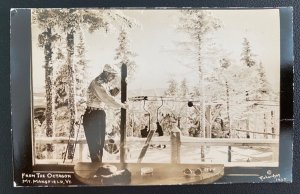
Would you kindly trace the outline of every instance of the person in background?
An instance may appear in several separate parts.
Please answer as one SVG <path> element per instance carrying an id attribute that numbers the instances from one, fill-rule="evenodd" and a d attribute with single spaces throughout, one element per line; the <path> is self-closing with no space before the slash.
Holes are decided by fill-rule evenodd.
<path id="1" fill-rule="evenodd" d="M 149 131 L 148 130 L 148 126 L 145 126 L 145 128 L 141 130 L 141 134 L 142 138 L 146 138 L 148 135 Z"/>
<path id="2" fill-rule="evenodd" d="M 157 132 L 159 136 L 163 136 L 164 134 L 162 127 L 159 122 L 156 122 L 157 127 L 156 132 Z M 156 147 L 159 148 L 166 148 L 166 145 L 162 145 L 160 144 Z"/>
<path id="3" fill-rule="evenodd" d="M 157 132 L 159 136 L 163 136 L 163 132 L 162 127 L 159 122 L 156 122 L 157 128 L 155 132 Z"/>
<path id="4" fill-rule="evenodd" d="M 105 64 L 103 70 L 101 74 L 91 81 L 87 91 L 87 107 L 85 112 L 83 116 L 83 124 L 86 138 L 90 154 L 91 162 L 102 162 L 103 150 L 105 142 L 106 126 L 106 111 L 109 109 L 118 109 L 122 108 L 126 109 L 127 105 L 122 103 L 114 97 L 121 91 L 117 85 L 114 87 L 112 83 L 120 79 L 119 69 L 113 65 Z"/>

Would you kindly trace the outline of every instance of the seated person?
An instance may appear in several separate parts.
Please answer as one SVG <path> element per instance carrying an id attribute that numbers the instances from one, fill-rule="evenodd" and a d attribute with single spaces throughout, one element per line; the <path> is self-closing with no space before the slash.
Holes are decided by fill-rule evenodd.
<path id="1" fill-rule="evenodd" d="M 159 136 L 163 136 L 163 132 L 162 127 L 159 122 L 156 122 L 157 128 L 155 132 L 157 132 Z"/>
<path id="2" fill-rule="evenodd" d="M 148 135 L 149 131 L 148 130 L 148 126 L 145 126 L 145 128 L 141 130 L 141 134 L 142 138 L 146 138 Z"/>

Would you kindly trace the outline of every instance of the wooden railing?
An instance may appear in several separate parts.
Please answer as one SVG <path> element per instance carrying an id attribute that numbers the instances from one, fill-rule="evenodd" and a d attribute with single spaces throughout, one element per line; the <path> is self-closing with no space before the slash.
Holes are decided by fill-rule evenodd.
<path id="1" fill-rule="evenodd" d="M 232 138 L 234 139 L 222 138 L 223 139 L 215 138 L 198 138 L 192 137 L 182 136 L 177 132 L 172 134 L 169 136 L 157 137 L 153 137 L 150 144 L 158 144 L 169 145 L 171 148 L 171 153 L 170 155 L 171 163 L 182 163 L 180 158 L 181 154 L 181 146 L 187 146 L 201 148 L 211 146 L 211 147 L 218 146 L 228 146 L 228 162 L 232 162 L 230 160 L 232 154 L 231 152 L 231 148 L 245 146 L 251 149 L 255 147 L 264 147 L 271 148 L 273 156 L 270 162 L 278 162 L 279 158 L 279 139 L 244 139 L 240 138 L 238 139 Z M 49 143 L 54 144 L 66 144 L 71 143 L 71 144 L 75 143 L 75 139 L 73 137 L 68 141 L 68 138 L 62 137 L 52 137 L 50 138 L 35 138 L 35 142 L 45 144 Z M 82 153 L 84 147 L 87 143 L 85 139 L 79 139 L 76 143 L 79 150 L 77 154 L 78 154 L 78 160 L 82 161 L 83 157 Z M 131 137 L 127 137 L 126 140 L 127 143 L 139 143 L 140 146 L 145 142 L 144 138 Z M 117 139 L 116 143 L 119 144 L 119 142 Z"/>

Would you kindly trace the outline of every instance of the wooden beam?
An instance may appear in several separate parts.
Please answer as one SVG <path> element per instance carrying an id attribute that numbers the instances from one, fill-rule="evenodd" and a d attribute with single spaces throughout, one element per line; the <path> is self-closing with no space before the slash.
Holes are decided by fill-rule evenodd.
<path id="1" fill-rule="evenodd" d="M 216 138 L 200 138 L 181 136 L 180 139 L 181 145 L 190 145 L 197 146 L 201 145 L 214 146 L 270 146 L 270 147 L 279 145 L 279 140 L 277 139 L 257 139 L 235 138 L 231 139 L 225 138 L 220 139 Z M 68 138 L 51 138 L 47 137 L 49 138 L 36 138 L 36 143 L 44 143 L 63 144 L 67 144 L 68 142 Z M 161 136 L 163 137 L 153 137 L 150 141 L 154 144 L 170 144 L 170 137 L 166 136 Z M 141 138 L 137 138 L 133 137 L 133 138 L 128 137 L 126 142 L 135 142 L 144 143 L 145 139 Z M 76 141 L 79 144 L 85 144 L 87 143 L 85 139 L 80 139 Z M 70 141 L 71 143 L 75 141 L 75 138 L 71 138 Z M 116 141 L 117 145 L 120 142 Z"/>
<path id="2" fill-rule="evenodd" d="M 259 134 L 272 135 L 277 135 L 278 137 L 279 134 L 272 133 L 266 132 L 252 131 L 248 130 L 250 131 L 247 130 L 237 129 L 234 129 L 237 131 L 246 132 Z"/>
<path id="3" fill-rule="evenodd" d="M 126 168 L 125 165 L 125 161 L 126 155 L 125 151 L 126 137 L 126 109 L 121 108 L 121 113 L 120 132 L 120 162 L 123 169 Z M 127 85 L 126 81 L 127 75 L 127 65 L 123 63 L 121 69 L 121 102 L 124 103 L 126 102 L 127 98 Z"/>

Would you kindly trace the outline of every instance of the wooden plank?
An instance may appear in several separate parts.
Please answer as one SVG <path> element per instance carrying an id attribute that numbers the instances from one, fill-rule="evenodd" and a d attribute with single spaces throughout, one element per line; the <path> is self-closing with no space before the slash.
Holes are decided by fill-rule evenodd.
<path id="1" fill-rule="evenodd" d="M 243 142 L 245 143 L 239 142 L 234 143 L 232 142 L 214 142 L 205 141 L 201 142 L 196 142 L 198 143 L 192 142 L 184 142 L 180 143 L 183 145 L 192 146 L 199 146 L 203 145 L 208 146 L 256 146 L 269 147 L 278 146 L 278 142 L 277 144 L 273 143 L 251 143 Z"/>
<path id="2" fill-rule="evenodd" d="M 140 163 L 144 157 L 150 144 L 150 142 L 155 132 L 155 129 L 151 130 L 150 131 L 145 142 L 143 147 L 138 158 L 138 163 Z"/>
<path id="3" fill-rule="evenodd" d="M 132 175 L 130 185 L 166 185 L 189 184 L 205 184 L 212 183 L 221 178 L 224 174 L 224 164 L 168 164 L 146 163 L 128 163 L 127 166 Z M 81 182 L 88 185 L 102 185 L 98 179 L 93 178 L 95 173 L 101 164 L 99 163 L 86 163 L 80 162 L 74 166 L 74 173 L 76 178 Z M 187 168 L 194 170 L 198 168 L 203 170 L 202 176 L 185 176 L 183 172 Z M 145 176 L 141 175 L 141 168 L 150 166 L 153 170 L 153 174 Z M 215 172 L 207 172 L 208 168 L 213 168 Z M 111 164 L 114 165 L 120 170 L 120 164 Z"/>
<path id="4" fill-rule="evenodd" d="M 180 148 L 181 144 L 180 139 L 180 132 L 171 132 L 171 163 L 180 163 Z"/>
<path id="5" fill-rule="evenodd" d="M 236 131 L 239 131 L 252 133 L 261 134 L 270 135 L 274 135 L 278 136 L 279 134 L 272 133 L 266 132 L 252 131 L 248 130 L 236 129 Z"/>

